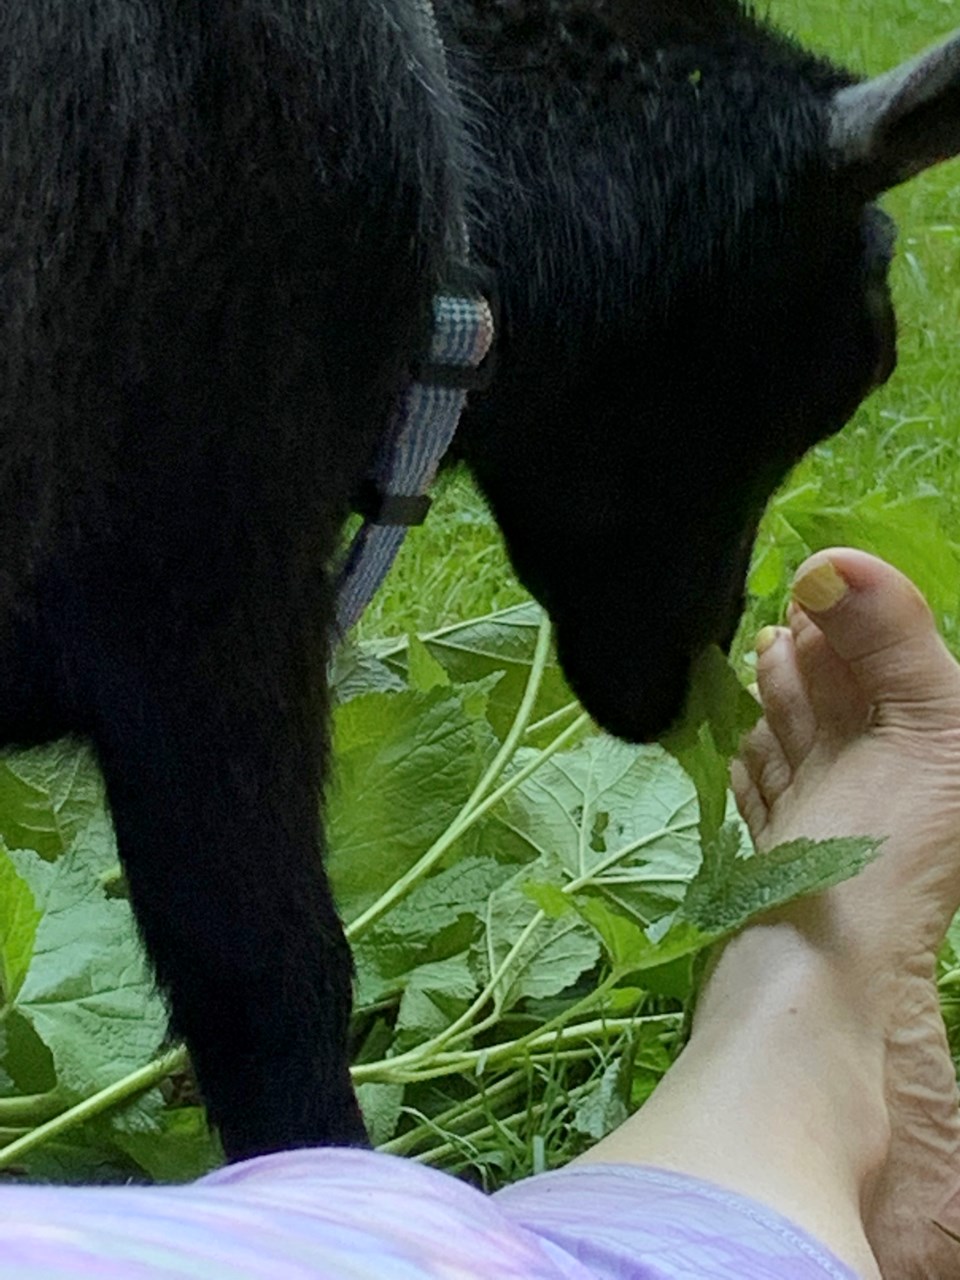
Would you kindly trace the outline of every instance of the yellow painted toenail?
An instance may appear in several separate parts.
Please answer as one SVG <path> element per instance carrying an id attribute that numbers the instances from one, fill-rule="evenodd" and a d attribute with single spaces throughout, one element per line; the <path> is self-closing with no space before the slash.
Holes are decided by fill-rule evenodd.
<path id="1" fill-rule="evenodd" d="M 761 656 L 771 648 L 778 638 L 779 632 L 777 628 L 773 626 L 765 626 L 758 633 L 755 639 L 754 648 L 758 656 Z"/>
<path id="2" fill-rule="evenodd" d="M 806 609 L 816 612 L 825 612 L 840 602 L 849 591 L 849 586 L 831 562 L 826 561 L 795 580 L 792 590 L 795 599 Z"/>
<path id="3" fill-rule="evenodd" d="M 757 702 L 761 702 L 761 698 L 758 683 L 752 683 L 747 686 L 747 690 Z"/>

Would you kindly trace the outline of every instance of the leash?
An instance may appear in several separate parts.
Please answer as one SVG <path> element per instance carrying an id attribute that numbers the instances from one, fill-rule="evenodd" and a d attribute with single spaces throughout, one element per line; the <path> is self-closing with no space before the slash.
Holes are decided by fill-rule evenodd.
<path id="1" fill-rule="evenodd" d="M 372 467 L 362 485 L 354 507 L 364 519 L 347 552 L 338 575 L 336 627 L 340 638 L 356 623 L 391 568 L 409 527 L 423 523 L 431 505 L 428 491 L 457 430 L 468 392 L 486 385 L 490 370 L 484 365 L 493 344 L 495 326 L 491 304 L 482 297 L 438 295 L 433 302 L 433 332 L 429 357 L 400 397 L 385 432 Z M 447 84 L 446 59 L 431 0 L 413 0 L 420 17 L 438 76 Z M 466 217 L 460 210 L 458 251 L 465 261 L 469 252 Z"/>

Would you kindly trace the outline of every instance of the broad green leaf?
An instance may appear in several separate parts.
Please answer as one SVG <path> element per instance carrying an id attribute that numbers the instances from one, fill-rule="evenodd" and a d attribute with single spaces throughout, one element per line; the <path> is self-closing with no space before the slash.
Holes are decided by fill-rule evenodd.
<path id="1" fill-rule="evenodd" d="M 542 999 L 558 995 L 595 964 L 601 952 L 594 934 L 574 915 L 551 921 L 543 916 L 523 888 L 527 875 L 521 871 L 522 878 L 509 882 L 492 895 L 488 910 L 486 935 L 473 952 L 484 984 L 509 960 L 495 989 L 495 1001 L 498 1007 L 509 1008 L 524 999 Z"/>
<path id="2" fill-rule="evenodd" d="M 623 974 L 658 968 L 695 953 L 711 943 L 714 939 L 686 920 L 675 920 L 661 937 L 653 939 L 632 920 L 596 898 L 579 897 L 575 903 L 577 911 L 598 933 L 615 970 Z"/>
<path id="3" fill-rule="evenodd" d="M 600 734 L 550 759 L 506 799 L 484 827 L 480 849 L 495 856 L 505 850 L 533 860 L 558 862 L 563 874 L 561 884 L 577 883 L 609 886 L 627 894 L 632 887 L 647 891 L 684 883 L 693 875 L 700 860 L 696 836 L 696 806 L 693 788 L 679 767 L 660 748 L 631 746 Z M 516 765 L 525 765 L 535 754 L 527 750 L 518 753 Z"/>
<path id="4" fill-rule="evenodd" d="M 418 1042 L 442 1031 L 463 1011 L 480 989 L 465 954 L 421 966 L 410 975 L 400 1003 L 396 1026 L 398 1032 L 412 1033 L 410 1041 Z M 404 1046 L 409 1045 L 408 1037 L 404 1037 Z"/>
<path id="5" fill-rule="evenodd" d="M 597 1142 L 628 1119 L 629 1112 L 624 1096 L 626 1092 L 622 1059 L 617 1059 L 608 1065 L 587 1095 L 577 1104 L 573 1123 L 577 1131 Z"/>
<path id="6" fill-rule="evenodd" d="M 388 1141 L 394 1136 L 403 1108 L 405 1086 L 401 1084 L 367 1082 L 359 1085 L 356 1090 L 358 1099 L 372 1144 L 377 1147 Z"/>
<path id="7" fill-rule="evenodd" d="M 785 565 L 783 551 L 778 543 L 770 539 L 757 546 L 748 580 L 748 591 L 753 596 L 763 598 L 770 596 L 782 588 L 785 575 Z"/>
<path id="8" fill-rule="evenodd" d="M 767 853 L 741 857 L 742 832 L 734 823 L 725 826 L 714 843 L 704 854 L 703 865 L 690 887 L 681 909 L 683 917 L 705 933 L 720 936 L 741 928 L 755 916 L 802 896 L 823 891 L 855 875 L 877 857 L 883 839 L 861 838 L 834 839 L 818 842 L 800 839 L 781 845 Z"/>
<path id="9" fill-rule="evenodd" d="M 342 915 L 349 921 L 377 900 L 426 850 L 446 829 L 463 806 L 496 750 L 496 740 L 485 718 L 483 693 L 472 686 L 464 689 L 437 688 L 425 694 L 414 691 L 362 695 L 337 708 L 334 717 L 334 778 L 328 805 L 328 868 Z"/>
<path id="10" fill-rule="evenodd" d="M 417 887 L 376 925 L 376 929 L 353 948 L 357 977 L 357 1004 L 360 1009 L 402 991 L 406 975 L 424 963 L 446 958 L 465 949 L 480 931 L 489 895 L 512 874 L 511 870 L 487 859 L 467 857 L 436 873 Z"/>
<path id="11" fill-rule="evenodd" d="M 15 1005 L 51 1051 L 60 1085 L 72 1096 L 84 1096 L 115 1081 L 144 1064 L 155 1053 L 166 1031 L 167 1017 L 146 964 L 127 902 L 105 898 L 99 881 L 82 855 L 73 851 L 53 865 L 35 941 L 33 958 Z"/>
<path id="12" fill-rule="evenodd" d="M 356 645 L 349 642 L 336 647 L 331 665 L 330 682 L 334 700 L 339 703 L 348 702 L 353 698 L 365 693 L 402 691 L 405 687 L 404 682 L 397 673 L 374 656 Z"/>
<path id="13" fill-rule="evenodd" d="M 424 643 L 414 634 L 408 637 L 407 652 L 407 678 L 411 688 L 426 693 L 437 687 L 449 686 L 451 682 L 449 675 L 441 663 L 434 658 Z"/>
<path id="14" fill-rule="evenodd" d="M 222 1151 L 210 1128 L 203 1108 L 192 1106 L 171 1108 L 164 1105 L 158 1091 L 150 1091 L 151 1123 L 131 1127 L 124 1123 L 124 1112 L 112 1118 L 107 1137 L 139 1165 L 154 1181 L 162 1183 L 178 1183 L 191 1182 L 218 1166 L 222 1161 Z"/>
<path id="15" fill-rule="evenodd" d="M 694 782 L 700 809 L 700 838 L 707 845 L 718 833 L 726 817 L 729 803 L 729 760 L 737 751 L 743 735 L 751 729 L 760 717 L 761 711 L 755 699 L 741 684 L 730 664 L 718 648 L 712 646 L 701 655 L 694 666 L 690 691 L 681 721 L 663 738 L 663 747 L 670 752 Z"/>
<path id="16" fill-rule="evenodd" d="M 498 735 L 503 738 L 512 723 L 529 675 L 542 616 L 540 607 L 531 601 L 459 624 L 421 638 L 428 651 L 445 669 L 456 684 L 473 681 L 495 672 L 504 674 L 489 700 L 488 715 Z M 553 657 L 546 668 L 533 716 L 534 722 L 567 705 L 574 699 Z M 405 648 L 398 651 L 393 651 L 387 661 L 398 670 L 406 671 L 407 656 Z"/>
<path id="17" fill-rule="evenodd" d="M 0 754 L 0 836 L 10 849 L 33 849 L 48 859 L 58 856 L 69 847 L 80 830 L 104 809 L 104 790 L 101 776 L 90 748 L 74 739 L 64 739 L 45 746 Z"/>
<path id="18" fill-rule="evenodd" d="M 4 1006 L 15 999 L 31 960 L 36 932 L 41 913 L 28 883 L 18 872 L 6 849 L 0 844 L 0 985 L 0 1001 Z"/>

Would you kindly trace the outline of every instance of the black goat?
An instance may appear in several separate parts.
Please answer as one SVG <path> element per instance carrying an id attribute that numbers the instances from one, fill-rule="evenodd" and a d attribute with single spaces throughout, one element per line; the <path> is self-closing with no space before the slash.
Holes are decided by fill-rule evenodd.
<path id="1" fill-rule="evenodd" d="M 73 731 L 91 736 L 100 758 L 138 923 L 231 1158 L 295 1144 L 365 1140 L 345 1061 L 352 967 L 319 862 L 333 566 L 342 525 L 396 397 L 428 345 L 432 295 L 465 270 L 456 258 L 458 210 L 466 199 L 477 274 L 497 282 L 503 306 L 496 385 L 471 405 L 457 442 L 499 519 L 519 574 L 554 617 L 564 669 L 589 710 L 614 733 L 644 739 L 665 728 L 680 706 L 692 655 L 709 642 L 730 640 L 753 535 L 765 498 L 803 451 L 840 425 L 894 364 L 894 324 L 885 280 L 893 236 L 871 202 L 880 191 L 960 148 L 960 45 L 863 87 L 755 21 L 730 0 L 437 0 L 455 93 L 451 92 L 420 0 L 4 0 L 0 35 L 0 739 L 23 744 Z"/>

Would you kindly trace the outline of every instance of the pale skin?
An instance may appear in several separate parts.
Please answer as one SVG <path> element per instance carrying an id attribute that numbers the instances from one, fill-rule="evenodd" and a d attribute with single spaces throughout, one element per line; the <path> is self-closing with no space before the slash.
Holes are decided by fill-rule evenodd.
<path id="1" fill-rule="evenodd" d="M 960 903 L 960 669 L 939 638 L 927 606 L 909 581 L 885 563 L 856 550 L 836 549 L 813 556 L 798 572 L 786 627 L 766 629 L 758 638 L 758 690 L 765 716 L 747 739 L 733 773 L 737 800 L 760 851 L 801 836 L 872 835 L 886 838 L 880 857 L 861 875 L 818 896 L 774 913 L 737 936 L 717 956 L 701 995 L 689 1044 L 643 1110 L 580 1160 L 655 1165 L 700 1176 L 760 1200 L 796 1221 L 866 1280 L 955 1280 L 960 1273 L 960 1246 L 947 1232 L 960 1233 L 960 1102 L 934 985 L 935 954 Z"/>

